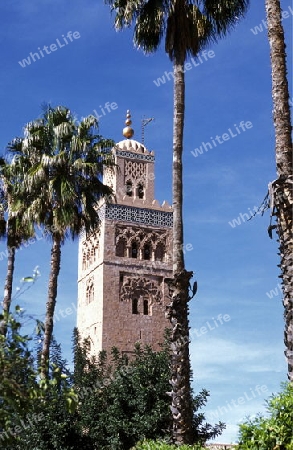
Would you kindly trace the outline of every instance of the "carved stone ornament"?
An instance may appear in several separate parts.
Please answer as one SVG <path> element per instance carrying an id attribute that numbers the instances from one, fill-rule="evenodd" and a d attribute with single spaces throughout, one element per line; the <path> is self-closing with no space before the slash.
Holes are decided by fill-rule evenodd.
<path id="1" fill-rule="evenodd" d="M 149 299 L 150 303 L 151 304 L 155 303 L 162 304 L 162 291 L 158 281 L 150 279 L 143 277 L 138 277 L 124 276 L 123 283 L 120 290 L 120 301 L 128 302 L 132 299 L 141 297 Z"/>

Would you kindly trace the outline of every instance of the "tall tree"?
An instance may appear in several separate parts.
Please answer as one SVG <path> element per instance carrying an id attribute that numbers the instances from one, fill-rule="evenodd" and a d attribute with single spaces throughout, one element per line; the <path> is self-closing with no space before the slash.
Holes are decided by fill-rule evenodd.
<path id="1" fill-rule="evenodd" d="M 24 205 L 20 203 L 18 213 L 12 211 L 12 205 L 18 185 L 22 182 L 24 173 L 28 166 L 28 161 L 21 158 L 14 159 L 9 162 L 1 157 L 0 166 L 0 175 L 1 179 L 0 194 L 1 198 L 0 203 L 0 237 L 5 237 L 7 242 L 7 248 L 6 252 L 7 260 L 7 272 L 4 289 L 3 308 L 3 319 L 0 323 L 0 334 L 5 335 L 7 330 L 6 324 L 10 310 L 12 298 L 12 290 L 16 251 L 21 246 L 22 242 L 30 237 L 35 233 L 31 222 L 25 222 L 22 214 Z"/>
<path id="2" fill-rule="evenodd" d="M 293 181 L 292 138 L 291 130 L 292 131 L 291 123 L 287 74 L 286 57 L 284 31 L 281 19 L 281 9 L 280 0 L 266 0 L 266 6 L 268 37 L 270 46 L 270 52 L 272 72 L 272 82 L 273 116 L 275 131 L 275 147 L 277 174 L 278 178 L 270 184 L 270 199 L 273 206 L 273 213 L 277 219 L 277 232 L 279 240 L 279 245 L 281 262 L 280 264 L 283 289 L 283 294 L 284 316 L 285 322 L 284 341 L 286 348 L 285 353 L 288 364 L 288 378 L 293 383 L 293 261 L 293 245 L 292 222 L 293 192 L 292 193 Z"/>
<path id="3" fill-rule="evenodd" d="M 165 50 L 173 64 L 174 76 L 174 111 L 173 134 L 173 207 L 174 211 L 173 240 L 173 279 L 170 284 L 171 298 L 168 314 L 172 327 L 171 341 L 172 355 L 172 389 L 173 439 L 175 443 L 190 443 L 192 439 L 192 401 L 190 393 L 190 373 L 188 312 L 189 290 L 189 285 L 192 273 L 185 270 L 183 247 L 183 179 L 182 166 L 183 138 L 185 103 L 185 85 L 184 64 L 189 55 L 195 56 L 210 43 L 216 42 L 223 37 L 237 24 L 239 17 L 243 16 L 247 9 L 250 0 L 105 0 L 115 13 L 115 28 L 120 29 L 134 24 L 134 42 L 136 46 L 143 49 L 146 53 L 155 52 L 165 37 Z"/>
<path id="4" fill-rule="evenodd" d="M 103 139 L 100 135 L 96 134 L 98 124 L 96 119 L 92 116 L 85 117 L 78 125 L 68 108 L 62 106 L 54 108 L 48 106 L 44 112 L 43 117 L 28 124 L 25 131 L 25 137 L 18 141 L 14 150 L 19 154 L 30 155 L 31 159 L 31 167 L 25 175 L 14 202 L 14 207 L 17 211 L 20 203 L 26 202 L 24 218 L 36 225 L 44 227 L 44 233 L 52 240 L 51 255 L 51 266 L 49 279 L 43 342 L 41 360 L 41 375 L 45 378 L 48 374 L 49 351 L 53 330 L 53 321 L 57 295 L 57 285 L 61 259 L 61 247 L 68 236 L 75 238 L 82 232 L 90 233 L 94 231 L 99 224 L 99 217 L 97 209 L 97 203 L 103 196 L 110 197 L 112 193 L 111 189 L 103 184 L 101 180 L 104 167 L 113 167 L 113 158 L 108 148 L 113 145 L 112 141 Z"/>

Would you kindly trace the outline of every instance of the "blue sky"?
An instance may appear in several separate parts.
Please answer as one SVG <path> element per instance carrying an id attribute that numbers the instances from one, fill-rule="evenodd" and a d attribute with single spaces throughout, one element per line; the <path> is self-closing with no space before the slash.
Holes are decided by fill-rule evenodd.
<path id="1" fill-rule="evenodd" d="M 264 399 L 280 389 L 280 383 L 286 380 L 286 364 L 283 354 L 283 310 L 278 266 L 277 242 L 268 238 L 269 212 L 247 220 L 266 195 L 268 183 L 276 178 L 272 111 L 269 45 L 263 23 L 265 16 L 264 1 L 253 2 L 247 15 L 228 38 L 206 50 L 214 52 L 192 62 L 186 73 L 186 116 L 184 146 L 184 191 L 185 245 L 190 244 L 186 253 L 186 268 L 194 271 L 199 286 L 197 295 L 190 304 L 191 352 L 195 392 L 203 387 L 210 390 L 211 396 L 206 409 L 207 416 L 211 421 L 219 419 L 227 423 L 227 429 L 217 441 L 229 443 L 237 438 L 237 423 L 247 416 L 265 410 Z M 92 0 L 59 1 L 39 0 L 29 1 L 11 0 L 0 5 L 1 75 L 0 147 L 3 154 L 8 141 L 21 134 L 25 123 L 39 116 L 42 102 L 66 105 L 80 118 L 95 111 L 101 115 L 100 132 L 106 137 L 121 141 L 126 110 L 131 109 L 136 140 L 141 140 L 141 118 L 156 118 L 145 129 L 145 145 L 156 152 L 156 198 L 161 202 L 165 199 L 171 202 L 173 86 L 171 74 L 172 66 L 162 49 L 149 57 L 133 48 L 131 29 L 119 34 L 113 30 L 113 19 L 104 3 Z M 35 285 L 17 300 L 29 313 L 44 319 L 50 255 L 50 245 L 42 239 L 17 253 L 15 277 L 15 290 L 23 276 L 30 275 L 36 264 L 40 266 L 41 276 Z M 71 334 L 76 320 L 75 307 L 77 295 L 77 243 L 68 241 L 63 249 L 56 311 L 72 308 L 55 324 L 55 335 L 62 345 L 65 354 L 70 361 Z M 292 80 L 292 27 L 293 7 L 291 1 L 283 0 L 284 24 L 288 49 L 289 80 Z M 0 278 L 3 285 L 6 272 L 6 260 L 3 256 L 0 265 Z M 117 106 L 106 113 L 105 102 L 115 102 Z M 27 64 L 23 60 L 38 52 L 40 59 L 36 56 Z M 77 33 L 71 42 L 66 36 L 69 31 Z M 163 75 L 166 81 L 157 86 Z M 2 242 L 0 252 L 6 249 Z"/>

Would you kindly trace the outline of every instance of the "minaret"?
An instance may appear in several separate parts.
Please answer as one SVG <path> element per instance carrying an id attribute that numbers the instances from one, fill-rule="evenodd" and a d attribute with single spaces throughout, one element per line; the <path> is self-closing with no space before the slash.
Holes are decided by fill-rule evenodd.
<path id="1" fill-rule="evenodd" d="M 165 328 L 170 325 L 165 316 L 165 308 L 168 301 L 168 289 L 164 280 L 172 276 L 171 250 L 172 246 L 172 225 L 173 215 L 171 206 L 166 202 L 161 205 L 154 198 L 154 168 L 155 156 L 153 151 L 148 151 L 144 145 L 132 139 L 134 133 L 129 110 L 127 113 L 123 134 L 126 139 L 118 143 L 112 150 L 117 168 L 114 173 L 107 169 L 104 175 L 104 182 L 112 187 L 115 194 L 115 202 L 101 204 L 99 211 L 101 222 L 99 230 L 94 235 L 81 237 L 79 248 L 78 295 L 77 325 L 82 338 L 90 337 L 91 351 L 95 355 L 101 350 L 109 350 L 115 346 L 122 352 L 131 353 L 136 342 L 149 345 L 155 350 L 159 350 L 162 342 Z"/>

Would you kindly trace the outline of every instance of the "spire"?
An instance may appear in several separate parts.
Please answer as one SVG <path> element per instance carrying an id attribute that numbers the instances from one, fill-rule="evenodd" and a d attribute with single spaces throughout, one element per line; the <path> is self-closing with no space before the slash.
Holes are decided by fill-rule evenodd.
<path id="1" fill-rule="evenodd" d="M 128 110 L 127 109 L 126 120 L 125 122 L 126 126 L 123 130 L 123 136 L 127 138 L 127 139 L 131 138 L 134 134 L 134 130 L 129 126 L 132 124 L 130 111 Z"/>

